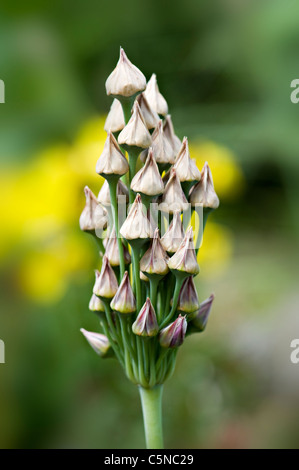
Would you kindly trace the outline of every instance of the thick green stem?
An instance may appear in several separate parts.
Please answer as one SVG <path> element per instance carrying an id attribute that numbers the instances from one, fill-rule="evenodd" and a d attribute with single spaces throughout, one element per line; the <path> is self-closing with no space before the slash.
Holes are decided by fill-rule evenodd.
<path id="1" fill-rule="evenodd" d="M 112 180 L 110 181 L 109 182 L 109 186 L 111 203 L 113 214 L 113 219 L 117 240 L 119 253 L 120 265 L 120 279 L 122 279 L 125 271 L 124 250 L 124 249 L 121 238 L 119 232 L 118 206 L 117 199 L 117 185 L 118 181 L 116 180 Z"/>
<path id="2" fill-rule="evenodd" d="M 162 401 L 163 385 L 159 385 L 153 388 L 147 389 L 139 386 L 139 390 L 141 399 L 144 423 L 145 435 L 146 441 L 146 445 L 147 449 L 163 449 L 163 442 L 162 419 Z"/>

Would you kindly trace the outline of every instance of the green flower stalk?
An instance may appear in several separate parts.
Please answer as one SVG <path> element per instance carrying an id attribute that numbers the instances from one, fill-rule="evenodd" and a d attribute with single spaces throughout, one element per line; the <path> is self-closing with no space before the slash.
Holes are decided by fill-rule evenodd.
<path id="1" fill-rule="evenodd" d="M 80 330 L 94 350 L 102 357 L 113 357 L 117 359 L 129 380 L 138 386 L 141 399 L 147 448 L 163 449 L 162 410 L 162 399 L 163 385 L 172 374 L 175 368 L 177 352 L 189 334 L 203 331 L 206 326 L 214 295 L 200 304 L 194 280 L 199 271 L 192 227 L 188 226 L 190 218 L 184 222 L 184 216 L 190 208 L 203 207 L 203 225 L 210 212 L 218 207 L 219 201 L 214 188 L 211 170 L 206 162 L 201 173 L 190 156 L 187 137 L 182 141 L 176 136 L 166 101 L 159 90 L 155 73 L 148 82 L 140 70 L 130 62 L 122 48 L 117 65 L 106 81 L 106 93 L 114 98 L 105 123 L 107 139 L 96 166 L 96 172 L 106 179 L 96 198 L 89 188 L 85 187 L 86 203 L 80 218 L 80 229 L 99 237 L 103 236 L 103 231 L 107 226 L 107 234 L 105 240 L 99 239 L 101 270 L 95 270 L 96 277 L 88 309 L 97 314 L 102 330 L 101 334 Z"/>

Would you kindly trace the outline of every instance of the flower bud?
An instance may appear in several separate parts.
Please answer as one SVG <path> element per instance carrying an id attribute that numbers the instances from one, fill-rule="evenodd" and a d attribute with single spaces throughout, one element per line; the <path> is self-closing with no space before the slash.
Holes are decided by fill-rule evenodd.
<path id="1" fill-rule="evenodd" d="M 187 137 L 184 137 L 181 147 L 176 159 L 174 167 L 176 171 L 178 177 L 181 183 L 186 182 L 193 182 L 200 181 L 201 177 L 201 173 L 198 169 L 194 161 L 190 157 Z"/>
<path id="2" fill-rule="evenodd" d="M 197 330 L 202 331 L 205 329 L 212 306 L 214 300 L 214 296 L 213 293 L 210 297 L 201 303 L 198 310 L 191 315 L 192 322 L 192 326 L 196 328 Z"/>
<path id="3" fill-rule="evenodd" d="M 174 152 L 175 157 L 177 155 L 181 147 L 181 142 L 179 138 L 176 135 L 174 131 L 172 120 L 170 115 L 167 115 L 164 122 L 164 134 L 167 139 L 172 147 Z"/>
<path id="4" fill-rule="evenodd" d="M 151 302 L 148 297 L 146 301 L 141 309 L 135 321 L 132 326 L 132 330 L 135 335 L 146 337 L 151 337 L 157 335 L 159 328 L 155 311 Z"/>
<path id="5" fill-rule="evenodd" d="M 98 200 L 102 205 L 107 207 L 111 206 L 110 192 L 109 187 L 109 183 L 105 180 L 99 192 L 98 196 Z M 126 201 L 128 204 L 129 200 L 129 193 L 126 185 L 119 179 L 117 185 L 117 196 L 126 196 Z"/>
<path id="6" fill-rule="evenodd" d="M 178 347 L 183 343 L 185 336 L 187 328 L 187 322 L 185 316 L 179 315 L 177 319 L 168 326 L 161 330 L 159 337 L 160 345 L 165 348 L 174 348 Z"/>
<path id="7" fill-rule="evenodd" d="M 144 93 L 142 93 L 138 95 L 137 100 L 141 110 L 141 112 L 145 122 L 148 129 L 154 129 L 158 123 L 160 119 L 157 113 L 153 110 L 152 110 L 147 101 L 145 97 Z"/>
<path id="8" fill-rule="evenodd" d="M 118 137 L 118 143 L 123 146 L 128 147 L 134 147 L 140 149 L 145 149 L 151 145 L 152 139 L 145 122 L 137 100 L 135 100 L 133 107 L 132 115 L 129 121 L 120 133 Z"/>
<path id="9" fill-rule="evenodd" d="M 125 123 L 123 111 L 120 101 L 116 99 L 114 99 L 111 106 L 110 110 L 108 114 L 105 122 L 104 129 L 107 133 L 110 132 L 114 133 L 120 131 L 125 127 Z"/>
<path id="10" fill-rule="evenodd" d="M 156 76 L 157 75 L 153 74 L 152 75 L 146 86 L 146 90 L 145 88 L 144 94 L 151 108 L 152 109 L 158 114 L 164 116 L 166 116 L 168 112 L 168 107 L 167 103 L 165 99 L 160 92 L 158 86 Z"/>
<path id="11" fill-rule="evenodd" d="M 116 67 L 109 76 L 106 81 L 106 89 L 107 95 L 111 95 L 115 97 L 123 97 L 128 98 L 145 89 L 146 85 L 146 80 L 143 74 L 137 67 L 132 64 L 126 55 L 123 49 L 120 47 L 120 57 Z"/>
<path id="12" fill-rule="evenodd" d="M 105 335 L 88 331 L 83 328 L 80 329 L 81 332 L 87 340 L 90 345 L 94 350 L 96 353 L 102 357 L 108 357 L 109 355 L 113 355 L 113 353 L 111 349 L 111 346 L 108 339 Z"/>
<path id="13" fill-rule="evenodd" d="M 152 242 L 150 247 L 143 256 L 140 261 L 140 270 L 148 276 L 150 277 L 152 275 L 164 276 L 169 272 L 168 263 L 168 257 L 161 244 L 159 236 L 159 230 L 160 229 L 156 228 Z"/>
<path id="14" fill-rule="evenodd" d="M 201 172 L 201 180 L 195 185 L 191 191 L 190 196 L 190 201 L 193 207 L 194 205 L 199 204 L 203 206 L 204 208 L 217 209 L 219 205 L 219 199 L 215 191 L 213 183 L 212 174 L 209 166 L 207 162 L 206 162 Z"/>
<path id="15" fill-rule="evenodd" d="M 102 229 L 106 227 L 107 223 L 107 211 L 101 205 L 98 201 L 96 197 L 93 193 L 88 186 L 85 186 L 84 190 L 86 198 L 86 204 L 81 214 L 79 222 L 81 230 L 86 231 L 92 232 L 98 229 Z"/>
<path id="16" fill-rule="evenodd" d="M 145 282 L 149 282 L 149 278 L 146 276 L 144 274 L 141 270 L 140 272 L 140 279 Z"/>
<path id="17" fill-rule="evenodd" d="M 120 261 L 118 245 L 115 229 L 114 227 L 110 235 L 105 248 L 105 254 L 107 257 L 109 262 L 112 267 L 118 266 L 120 265 Z M 131 258 L 128 250 L 122 243 L 123 247 L 125 264 L 129 264 L 131 262 Z"/>
<path id="18" fill-rule="evenodd" d="M 96 166 L 96 172 L 102 176 L 106 178 L 112 175 L 117 175 L 121 176 L 125 174 L 129 170 L 129 166 L 127 161 L 125 157 L 122 153 L 115 138 L 111 132 L 109 132 L 105 143 L 103 151 L 98 160 Z"/>
<path id="19" fill-rule="evenodd" d="M 185 196 L 183 191 L 175 169 L 172 167 L 170 177 L 167 183 L 159 205 L 159 210 L 169 213 L 173 213 L 178 211 L 180 212 L 186 210 L 188 207 L 188 202 Z"/>
<path id="20" fill-rule="evenodd" d="M 115 295 L 110 304 L 112 310 L 116 311 L 122 314 L 130 314 L 136 311 L 136 303 L 134 295 L 131 286 L 127 270 L 124 275 L 120 285 Z"/>
<path id="21" fill-rule="evenodd" d="M 154 158 L 152 148 L 150 148 L 148 154 L 146 161 L 144 165 L 136 174 L 132 180 L 131 185 L 131 189 L 136 193 L 140 193 L 144 194 L 148 196 L 155 196 L 163 193 L 164 189 L 164 185 L 156 162 Z"/>
<path id="22" fill-rule="evenodd" d="M 144 206 L 143 206 L 140 194 L 137 194 L 135 200 L 130 209 L 129 213 L 120 230 L 121 236 L 129 241 L 129 242 L 133 240 L 147 239 L 152 237 L 153 230 L 149 220 L 148 220 Z"/>
<path id="23" fill-rule="evenodd" d="M 177 307 L 177 310 L 181 311 L 187 314 L 195 312 L 199 308 L 199 304 L 197 292 L 194 284 L 193 277 L 189 276 L 184 282 L 180 291 Z"/>
<path id="24" fill-rule="evenodd" d="M 179 210 L 173 214 L 173 218 L 167 230 L 161 239 L 161 243 L 165 251 L 172 254 L 176 252 L 181 244 L 184 238 L 184 232 L 182 223 Z"/>
<path id="25" fill-rule="evenodd" d="M 153 154 L 157 164 L 162 165 L 169 165 L 174 163 L 174 152 L 168 140 L 165 136 L 163 130 L 163 124 L 162 120 L 160 120 L 154 131 L 152 135 L 152 146 Z M 148 150 L 146 150 L 141 154 L 140 159 L 144 162 L 147 156 Z"/>
<path id="26" fill-rule="evenodd" d="M 195 275 L 199 273 L 199 268 L 196 257 L 193 240 L 193 230 L 191 226 L 187 230 L 184 239 L 179 247 L 177 251 L 170 259 L 168 263 L 169 269 L 176 272 L 185 273 L 189 275 Z"/>
<path id="27" fill-rule="evenodd" d="M 98 296 L 109 299 L 109 298 L 113 298 L 117 291 L 118 285 L 116 277 L 114 272 L 109 263 L 108 259 L 106 255 L 104 255 L 102 265 L 101 272 L 96 271 L 96 281 L 93 289 L 93 293 Z"/>
<path id="28" fill-rule="evenodd" d="M 100 299 L 99 297 L 98 297 L 94 294 L 93 293 L 89 303 L 89 310 L 95 312 L 104 312 L 105 310 L 103 303 Z"/>

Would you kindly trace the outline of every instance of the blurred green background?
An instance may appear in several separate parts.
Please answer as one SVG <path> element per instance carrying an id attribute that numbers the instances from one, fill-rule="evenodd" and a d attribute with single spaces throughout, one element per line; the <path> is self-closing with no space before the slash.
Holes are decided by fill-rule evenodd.
<path id="1" fill-rule="evenodd" d="M 179 354 L 175 374 L 165 386 L 164 414 L 165 444 L 171 448 L 252 448 L 299 447 L 299 366 L 290 362 L 290 341 L 299 337 L 298 248 L 299 158 L 299 106 L 290 102 L 290 82 L 298 77 L 299 5 L 296 1 L 250 0 L 120 1 L 108 2 L 91 0 L 76 2 L 64 0 L 13 2 L 2 0 L 0 10 L 0 77 L 6 85 L 6 103 L 0 105 L 0 155 L 1 223 L 0 240 L 1 288 L 0 336 L 6 346 L 6 364 L 0 364 L 0 448 L 65 448 L 139 448 L 144 446 L 140 405 L 137 390 L 126 380 L 116 361 L 102 361 L 93 353 L 78 330 L 81 326 L 96 332 L 99 322 L 87 309 L 93 282 L 93 270 L 98 264 L 97 251 L 91 240 L 79 231 L 78 218 L 84 205 L 83 186 L 88 183 L 96 193 L 102 183 L 93 171 L 105 137 L 102 126 L 111 101 L 105 95 L 105 79 L 117 63 L 120 44 L 147 78 L 155 71 L 161 91 L 168 101 L 177 134 L 189 136 L 193 155 L 201 165 L 207 159 L 211 165 L 221 206 L 210 219 L 199 258 L 201 273 L 197 279 L 200 297 L 203 301 L 213 291 L 217 296 L 206 333 L 188 338 Z"/>

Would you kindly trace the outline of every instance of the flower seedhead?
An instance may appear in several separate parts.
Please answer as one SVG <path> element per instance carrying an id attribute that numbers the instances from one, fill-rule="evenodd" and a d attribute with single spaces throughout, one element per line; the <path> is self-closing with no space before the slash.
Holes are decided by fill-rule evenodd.
<path id="1" fill-rule="evenodd" d="M 193 207 L 194 205 L 199 204 L 203 206 L 203 208 L 217 209 L 219 206 L 219 199 L 216 193 L 214 188 L 212 174 L 209 166 L 207 162 L 205 162 L 204 166 L 201 172 L 201 180 L 195 185 L 191 191 L 190 196 L 190 201 Z"/>
<path id="2" fill-rule="evenodd" d="M 106 357 L 110 355 L 111 351 L 111 346 L 108 339 L 105 335 L 88 331 L 83 328 L 80 329 L 81 332 L 87 340 L 90 345 L 98 355 L 102 357 Z"/>
<path id="3" fill-rule="evenodd" d="M 109 187 L 109 183 L 105 180 L 99 192 L 98 196 L 98 200 L 103 206 L 110 207 L 111 205 L 110 192 Z M 130 202 L 129 201 L 129 193 L 126 185 L 119 179 L 117 185 L 117 196 L 125 196 L 126 198 L 126 203 Z"/>
<path id="4" fill-rule="evenodd" d="M 130 61 L 121 47 L 119 60 L 116 67 L 109 76 L 106 81 L 106 89 L 107 95 L 111 95 L 115 97 L 121 97 L 128 98 L 144 90 L 146 86 L 146 80 L 142 72 L 134 65 Z"/>
<path id="5" fill-rule="evenodd" d="M 79 222 L 80 227 L 82 231 L 93 232 L 98 229 L 102 229 L 106 227 L 107 223 L 107 213 L 106 209 L 101 206 L 96 197 L 93 193 L 88 186 L 85 186 L 84 191 L 86 199 L 86 204 L 81 214 Z"/>
<path id="6" fill-rule="evenodd" d="M 158 114 L 164 116 L 166 116 L 168 112 L 168 107 L 167 103 L 165 99 L 160 92 L 158 86 L 157 81 L 156 74 L 152 74 L 152 75 L 146 86 L 146 88 L 144 92 L 144 94 L 151 108 Z"/>
<path id="7" fill-rule="evenodd" d="M 105 254 L 107 257 L 109 262 L 112 267 L 119 266 L 120 264 L 120 259 L 118 245 L 115 229 L 114 227 L 110 235 L 105 248 Z M 123 247 L 125 264 L 129 264 L 131 262 L 131 258 L 128 250 L 122 243 Z"/>
<path id="8" fill-rule="evenodd" d="M 172 120 L 170 115 L 168 114 L 165 119 L 164 124 L 164 134 L 167 139 L 172 147 L 175 156 L 175 158 L 178 153 L 181 147 L 181 142 L 179 138 L 176 135 L 174 131 Z"/>
<path id="9" fill-rule="evenodd" d="M 120 131 L 125 127 L 125 123 L 123 111 L 120 101 L 116 99 L 114 99 L 111 106 L 110 110 L 108 114 L 105 122 L 104 129 L 107 133 L 110 132 L 114 133 Z"/>
<path id="10" fill-rule="evenodd" d="M 192 276 L 189 276 L 184 282 L 180 291 L 177 308 L 177 310 L 181 311 L 188 314 L 195 312 L 199 307 L 199 302 L 197 293 Z"/>
<path id="11" fill-rule="evenodd" d="M 159 337 L 160 345 L 165 348 L 174 348 L 178 347 L 183 343 L 185 336 L 187 328 L 187 322 L 185 316 L 179 315 L 177 319 L 168 326 L 161 330 Z"/>
<path id="12" fill-rule="evenodd" d="M 191 160 L 189 150 L 187 137 L 184 137 L 179 153 L 178 153 L 174 167 L 176 171 L 178 177 L 181 183 L 186 182 L 195 182 L 201 180 L 201 173 L 198 169 L 195 162 Z"/>
<path id="13" fill-rule="evenodd" d="M 163 193 L 164 189 L 164 185 L 156 162 L 154 157 L 152 148 L 150 148 L 148 154 L 146 161 L 144 165 L 136 174 L 132 180 L 131 185 L 131 189 L 136 193 L 140 193 L 144 194 L 148 196 L 155 196 Z"/>
<path id="14" fill-rule="evenodd" d="M 138 95 L 137 100 L 141 110 L 141 112 L 145 122 L 148 129 L 154 129 L 158 123 L 160 119 L 157 113 L 152 109 L 151 108 L 146 98 L 145 97 L 144 93 L 142 93 Z"/>
<path id="15" fill-rule="evenodd" d="M 113 270 L 110 265 L 110 264 L 106 255 L 104 255 L 102 265 L 101 272 L 96 270 L 96 281 L 93 289 L 93 293 L 98 296 L 102 298 L 107 298 L 105 299 L 113 298 L 117 291 L 118 287 L 117 279 Z"/>
<path id="16" fill-rule="evenodd" d="M 118 141 L 120 145 L 127 147 L 134 147 L 140 149 L 144 149 L 150 146 L 152 141 L 151 135 L 148 130 L 137 100 L 135 100 L 133 107 L 132 115 L 129 121 L 120 133 L 118 137 Z"/>
<path id="17" fill-rule="evenodd" d="M 206 328 L 207 323 L 214 299 L 213 293 L 210 297 L 201 303 L 198 310 L 192 314 L 191 319 L 192 317 L 192 326 L 196 328 L 197 330 L 202 331 Z"/>
<path id="18" fill-rule="evenodd" d="M 95 312 L 104 312 L 105 310 L 103 303 L 99 297 L 98 297 L 94 294 L 93 293 L 89 303 L 89 310 Z"/>
<path id="19" fill-rule="evenodd" d="M 141 309 L 135 321 L 132 326 L 132 330 L 135 335 L 146 337 L 150 337 L 158 335 L 159 328 L 155 311 L 152 304 L 150 299 L 148 297 L 146 301 Z"/>
<path id="20" fill-rule="evenodd" d="M 185 273 L 190 276 L 198 274 L 199 268 L 196 257 L 193 240 L 193 230 L 191 226 L 187 230 L 184 239 L 179 247 L 177 251 L 169 260 L 168 265 L 170 270 L 176 272 Z"/>
<path id="21" fill-rule="evenodd" d="M 143 206 L 140 194 L 137 194 L 134 202 L 131 207 L 130 211 L 120 230 L 121 236 L 129 241 L 142 239 L 144 240 L 152 237 L 152 233 L 153 231 L 149 220 L 148 220 L 144 206 Z"/>
<path id="22" fill-rule="evenodd" d="M 188 203 L 186 198 L 183 192 L 180 182 L 175 169 L 173 167 L 171 170 L 170 177 L 167 183 L 159 205 L 159 209 L 164 212 L 171 213 L 185 211 L 188 207 Z"/>
<path id="23" fill-rule="evenodd" d="M 123 278 L 119 287 L 115 295 L 110 304 L 112 310 L 116 311 L 122 314 L 130 314 L 136 311 L 136 303 L 134 295 L 131 286 L 128 273 L 129 272 L 125 271 Z"/>
<path id="24" fill-rule="evenodd" d="M 96 166 L 96 172 L 105 178 L 113 175 L 117 175 L 121 176 L 125 174 L 129 170 L 129 166 L 127 161 L 125 157 L 122 153 L 115 138 L 111 132 L 108 132 L 108 134 L 104 147 L 103 151 L 98 160 Z"/>
<path id="25" fill-rule="evenodd" d="M 173 218 L 167 230 L 161 239 L 161 243 L 165 251 L 171 254 L 175 253 L 178 249 L 182 242 L 184 238 L 184 232 L 182 223 L 179 210 L 173 214 Z"/>
<path id="26" fill-rule="evenodd" d="M 150 247 L 143 256 L 140 261 L 140 270 L 148 276 L 157 275 L 162 277 L 166 275 L 169 271 L 168 264 L 169 259 L 161 244 L 159 236 L 159 230 L 157 227 L 155 230 L 153 239 Z"/>

